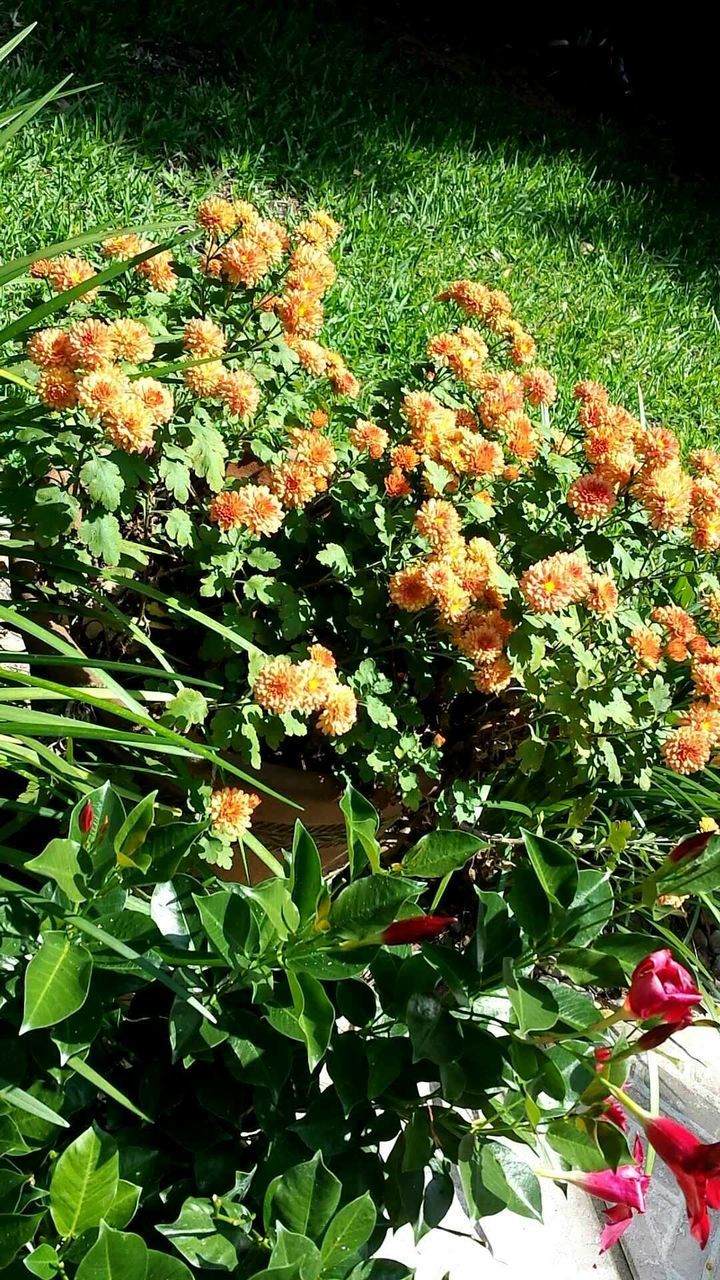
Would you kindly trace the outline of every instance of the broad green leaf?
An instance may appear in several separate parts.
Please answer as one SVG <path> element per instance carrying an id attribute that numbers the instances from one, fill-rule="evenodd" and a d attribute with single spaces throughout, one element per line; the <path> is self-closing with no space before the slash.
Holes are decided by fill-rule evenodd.
<path id="1" fill-rule="evenodd" d="M 52 1280 L 56 1276 L 60 1274 L 61 1262 L 56 1249 L 49 1243 L 41 1243 L 31 1253 L 23 1258 L 23 1264 L 29 1272 L 40 1280 Z"/>
<path id="2" fill-rule="evenodd" d="M 167 514 L 165 529 L 168 538 L 181 547 L 189 547 L 193 545 L 194 529 L 189 513 L 181 508 L 175 508 Z M 184 478 L 188 474 L 185 468 L 180 468 Z"/>
<path id="3" fill-rule="evenodd" d="M 361 1196 L 355 1199 L 343 1207 L 330 1222 L 323 1239 L 321 1250 L 323 1267 L 334 1267 L 345 1263 L 348 1257 L 364 1245 L 369 1239 L 375 1227 L 377 1211 L 368 1191 Z"/>
<path id="4" fill-rule="evenodd" d="M 71 941 L 63 931 L 49 931 L 43 935 L 40 948 L 31 959 L 25 972 L 23 1021 L 20 1032 L 51 1026 L 74 1013 L 83 1005 L 88 993 L 92 969 L 92 956 L 80 942 Z"/>
<path id="5" fill-rule="evenodd" d="M 92 556 L 111 567 L 118 565 L 121 557 L 122 549 L 122 537 L 118 520 L 113 514 L 106 514 L 84 520 L 78 527 L 78 538 L 86 545 Z"/>
<path id="6" fill-rule="evenodd" d="M 63 1236 L 77 1236 L 89 1228 L 98 1226 L 116 1198 L 119 1182 L 119 1167 L 117 1147 L 113 1139 L 94 1125 L 82 1133 L 61 1154 L 53 1170 L 49 1191 L 50 1211 L 57 1231 Z"/>
<path id="7" fill-rule="evenodd" d="M 266 1274 L 273 1276 L 279 1268 L 294 1267 L 301 1280 L 315 1280 L 321 1269 L 321 1256 L 317 1245 L 306 1236 L 287 1230 L 282 1224 L 278 1224 L 276 1232 L 276 1242 L 271 1255 L 269 1268 Z"/>
<path id="8" fill-rule="evenodd" d="M 533 868 L 549 900 L 560 907 L 569 907 L 576 895 L 578 880 L 577 860 L 570 851 L 558 843 L 545 837 L 523 830 L 522 835 Z"/>
<path id="9" fill-rule="evenodd" d="M 340 1198 L 341 1183 L 325 1166 L 321 1153 L 317 1152 L 311 1160 L 293 1167 L 272 1180 L 265 1195 L 263 1215 L 266 1230 L 280 1222 L 290 1231 L 318 1240 L 335 1212 Z"/>
<path id="10" fill-rule="evenodd" d="M 361 871 L 367 861 L 373 872 L 377 873 L 380 868 L 380 848 L 377 836 L 379 825 L 379 816 L 370 802 L 349 783 L 340 801 L 340 808 L 344 816 L 347 835 L 351 874 L 353 878 Z"/>
<path id="11" fill-rule="evenodd" d="M 469 833 L 452 830 L 437 830 L 422 837 L 419 841 L 403 858 L 403 869 L 410 875 L 417 875 L 423 877 L 441 877 L 452 871 L 461 867 L 483 846 L 483 841 Z"/>
<path id="12" fill-rule="evenodd" d="M 288 970 L 287 978 L 293 1000 L 293 1010 L 307 1050 L 309 1069 L 313 1071 L 326 1054 L 335 1020 L 334 1009 L 321 983 L 308 973 Z"/>
<path id="13" fill-rule="evenodd" d="M 547 1142 L 571 1167 L 587 1171 L 597 1171 L 607 1167 L 607 1162 L 601 1152 L 589 1127 L 589 1123 L 580 1116 L 575 1119 L 564 1118 L 553 1120 L 546 1131 Z"/>
<path id="14" fill-rule="evenodd" d="M 511 1149 L 497 1142 L 491 1142 L 481 1145 L 480 1164 L 485 1187 L 513 1212 L 525 1217 L 542 1221 L 542 1206 L 540 1184 L 538 1179 L 527 1164 L 520 1160 Z"/>
<path id="15" fill-rule="evenodd" d="M 142 799 L 131 811 L 126 817 L 115 838 L 114 845 L 119 865 L 136 865 L 136 854 L 145 841 L 154 821 L 156 792 L 154 791 Z"/>
<path id="16" fill-rule="evenodd" d="M 658 948 L 658 938 L 651 935 L 634 933 L 614 933 L 597 939 L 594 945 L 596 951 L 615 958 L 621 966 L 626 977 L 630 975 L 637 965 L 650 954 Z"/>
<path id="17" fill-rule="evenodd" d="M 413 1048 L 413 1060 L 418 1061 L 425 1058 L 439 1065 L 455 1060 L 461 1049 L 461 1037 L 457 1023 L 434 995 L 415 991 L 409 998 L 405 1017 Z"/>
<path id="18" fill-rule="evenodd" d="M 80 865 L 81 845 L 75 840 L 56 838 L 50 842 L 39 855 L 25 864 L 26 869 L 37 872 L 53 880 L 72 902 L 83 902 L 87 896 L 84 875 Z"/>
<path id="19" fill-rule="evenodd" d="M 330 920 L 332 927 L 336 930 L 361 936 L 369 936 L 381 930 L 396 919 L 400 907 L 409 900 L 418 896 L 419 890 L 417 885 L 400 877 L 381 873 L 358 880 L 345 887 L 332 905 Z"/>
<path id="20" fill-rule="evenodd" d="M 583 946 L 593 941 L 611 919 L 614 908 L 614 897 L 611 885 L 603 872 L 585 868 L 578 873 L 577 891 L 569 907 L 558 918 L 557 937 L 576 946 Z"/>
<path id="21" fill-rule="evenodd" d="M 124 482 L 122 474 L 118 466 L 108 458 L 97 456 L 88 460 L 82 467 L 79 474 L 80 482 L 93 500 L 103 506 L 107 511 L 112 512 L 119 506 L 124 489 Z"/>
<path id="22" fill-rule="evenodd" d="M 147 1250 L 147 1268 L 145 1280 L 194 1280 L 191 1271 L 182 1260 L 157 1250 Z"/>
<path id="23" fill-rule="evenodd" d="M 107 781 L 100 787 L 86 793 L 75 806 L 71 814 L 69 835 L 70 839 L 80 844 L 90 854 L 94 867 L 101 867 L 114 860 L 114 839 L 124 820 L 125 814 L 122 802 Z M 89 831 L 83 831 L 80 824 L 81 816 L 89 805 L 92 810 L 93 820 Z"/>
<path id="24" fill-rule="evenodd" d="M 194 895 L 194 900 L 199 912 L 202 925 L 210 941 L 218 953 L 231 965 L 245 964 L 247 954 L 257 951 L 259 943 L 259 929 L 248 902 L 243 895 L 227 890 L 221 890 L 205 896 Z"/>
<path id="25" fill-rule="evenodd" d="M 232 1271 L 237 1267 L 237 1252 L 231 1241 L 219 1231 L 214 1216 L 214 1208 L 211 1200 L 189 1197 L 184 1203 L 177 1218 L 173 1223 L 158 1224 L 157 1228 L 194 1267 Z"/>
<path id="26" fill-rule="evenodd" d="M 557 966 L 578 985 L 591 985 L 608 988 L 624 986 L 624 974 L 621 964 L 615 957 L 587 947 L 569 947 L 558 952 L 556 959 Z"/>
<path id="27" fill-rule="evenodd" d="M 142 1190 L 140 1185 L 124 1179 L 120 1179 L 114 1200 L 105 1214 L 105 1220 L 109 1226 L 118 1229 L 124 1228 L 133 1218 L 138 1207 Z"/>
<path id="28" fill-rule="evenodd" d="M 710 893 L 720 888 L 720 835 L 713 835 L 704 850 L 698 855 L 684 858 L 675 863 L 667 863 L 657 876 L 657 894 L 696 895 L 700 893 Z"/>
<path id="29" fill-rule="evenodd" d="M 322 866 L 316 843 L 302 823 L 298 820 L 294 827 L 290 875 L 290 890 L 292 898 L 299 912 L 301 924 L 306 924 L 314 918 L 317 904 L 323 881 Z"/>
<path id="30" fill-rule="evenodd" d="M 31 1240 L 44 1216 L 44 1212 L 30 1215 L 4 1213 L 0 1213 L 0 1268 L 8 1267 L 24 1245 Z"/>
<path id="31" fill-rule="evenodd" d="M 520 1032 L 524 1035 L 528 1032 L 547 1030 L 557 1022 L 559 1014 L 558 1005 L 549 989 L 541 982 L 526 978 L 522 978 L 513 974 L 508 963 L 506 967 L 506 982 L 507 992 L 517 1019 Z"/>
<path id="32" fill-rule="evenodd" d="M 100 1227 L 98 1238 L 81 1262 L 76 1274 L 76 1280 L 145 1280 L 147 1268 L 147 1247 L 144 1241 L 139 1235 L 114 1229 L 103 1222 Z"/>

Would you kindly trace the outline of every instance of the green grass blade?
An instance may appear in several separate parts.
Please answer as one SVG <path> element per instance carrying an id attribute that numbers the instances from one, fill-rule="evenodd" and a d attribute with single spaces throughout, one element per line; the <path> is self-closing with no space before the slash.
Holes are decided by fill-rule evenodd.
<path id="1" fill-rule="evenodd" d="M 68 1122 L 55 1111 L 24 1090 L 8 1082 L 0 1080 L 0 1098 L 12 1106 L 47 1122 L 64 1128 L 69 1127 Z"/>
<path id="2" fill-rule="evenodd" d="M 37 21 L 34 21 L 8 40 L 0 49 L 0 63 L 2 63 L 17 46 L 34 30 L 37 25 Z"/>
<path id="3" fill-rule="evenodd" d="M 103 1076 L 78 1056 L 73 1056 L 67 1060 L 65 1065 L 74 1071 L 132 1113 L 148 1123 L 153 1124 L 152 1119 L 140 1109 L 123 1093 L 113 1085 Z"/>
<path id="4" fill-rule="evenodd" d="M 118 228 L 109 224 L 92 228 L 87 231 L 61 241 L 56 242 L 0 265 L 0 284 L 4 284 L 21 275 L 35 262 L 45 258 L 56 257 L 82 247 L 94 244 L 113 236 L 128 234 L 140 231 L 157 233 L 164 237 L 173 236 L 177 233 L 177 229 L 167 224 L 143 224 L 139 226 Z"/>
<path id="5" fill-rule="evenodd" d="M 0 149 L 4 148 L 24 126 L 31 119 L 51 101 L 62 95 L 60 92 L 73 76 L 69 74 L 39 98 L 30 103 L 11 123 L 0 130 Z"/>

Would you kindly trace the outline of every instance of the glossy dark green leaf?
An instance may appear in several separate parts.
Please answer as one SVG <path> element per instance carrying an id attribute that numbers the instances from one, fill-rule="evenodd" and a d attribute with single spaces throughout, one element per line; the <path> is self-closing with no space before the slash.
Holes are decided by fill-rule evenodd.
<path id="1" fill-rule="evenodd" d="M 454 870 L 461 868 L 482 846 L 484 842 L 472 834 L 456 830 L 436 830 L 423 836 L 413 848 L 403 857 L 403 869 L 407 874 L 431 878 L 439 878 Z"/>
<path id="2" fill-rule="evenodd" d="M 26 1243 L 32 1239 L 40 1223 L 45 1216 L 43 1212 L 34 1214 L 0 1213 L 0 1268 L 8 1267 Z"/>
<path id="3" fill-rule="evenodd" d="M 144 1280 L 192 1280 L 193 1274 L 187 1266 L 181 1259 L 160 1251 L 149 1249 L 147 1253 L 147 1268 Z"/>
<path id="4" fill-rule="evenodd" d="M 119 1168 L 117 1146 L 110 1136 L 93 1126 L 82 1133 L 62 1152 L 54 1168 L 50 1184 L 50 1209 L 54 1223 L 59 1233 L 64 1236 L 76 1236 L 91 1227 L 97 1227 L 116 1197 L 119 1181 Z"/>
<path id="5" fill-rule="evenodd" d="M 205 896 L 195 895 L 194 900 L 199 911 L 203 928 L 216 951 L 231 965 L 243 964 L 248 952 L 256 949 L 259 941 L 258 927 L 247 900 L 242 896 L 229 890 L 220 890 Z"/>
<path id="6" fill-rule="evenodd" d="M 602 931 L 612 918 L 614 907 L 614 895 L 606 875 L 602 872 L 591 869 L 584 869 L 579 872 L 577 890 L 573 900 L 567 910 L 558 916 L 556 936 L 566 942 L 581 947 L 593 941 Z"/>
<path id="7" fill-rule="evenodd" d="M 321 1251 L 323 1267 L 331 1268 L 344 1264 L 350 1255 L 362 1247 L 369 1239 L 375 1227 L 377 1216 L 376 1208 L 369 1193 L 365 1191 L 363 1195 L 353 1200 L 342 1208 L 330 1222 L 322 1242 Z"/>
<path id="8" fill-rule="evenodd" d="M 40 948 L 30 960 L 25 973 L 23 1020 L 20 1033 L 55 1024 L 70 1016 L 82 1007 L 88 993 L 92 971 L 92 958 L 88 950 L 80 943 L 71 939 L 63 931 L 47 931 L 42 937 Z"/>
<path id="9" fill-rule="evenodd" d="M 300 916 L 301 923 L 306 924 L 314 918 L 317 904 L 323 882 L 321 861 L 317 846 L 311 835 L 299 820 L 295 823 L 291 856 L 290 891 Z"/>
<path id="10" fill-rule="evenodd" d="M 461 1037 L 457 1023 L 435 996 L 418 992 L 411 996 L 407 1004 L 406 1020 L 413 1048 L 413 1057 L 416 1062 L 425 1058 L 436 1064 L 451 1062 L 457 1058 L 461 1048 Z"/>
<path id="11" fill-rule="evenodd" d="M 517 1019 L 519 1029 L 522 1035 L 532 1031 L 547 1030 L 556 1024 L 559 1014 L 558 1006 L 550 990 L 541 981 L 513 976 L 510 972 L 507 977 L 507 992 Z"/>
<path id="12" fill-rule="evenodd" d="M 121 801 L 108 782 L 99 787 L 86 793 L 72 810 L 69 833 L 70 839 L 81 844 L 91 857 L 93 865 L 96 869 L 114 860 L 114 840 L 125 818 L 125 812 Z M 83 831 L 80 824 L 81 815 L 87 812 L 88 804 L 92 810 L 92 824 L 89 831 Z"/>
<path id="13" fill-rule="evenodd" d="M 72 902 L 78 903 L 84 901 L 87 895 L 84 872 L 81 868 L 82 847 L 78 842 L 68 839 L 58 839 L 51 841 L 38 856 L 25 864 L 27 870 L 34 871 L 54 881 Z"/>
<path id="14" fill-rule="evenodd" d="M 142 1189 L 140 1185 L 121 1178 L 119 1181 L 115 1197 L 104 1216 L 108 1225 L 116 1229 L 122 1229 L 131 1221 L 137 1210 L 140 1200 Z"/>
<path id="15" fill-rule="evenodd" d="M 322 985 L 317 979 L 306 973 L 288 971 L 288 982 L 293 1000 L 293 1012 L 306 1047 L 309 1067 L 312 1072 L 323 1059 L 328 1047 L 335 1020 L 335 1011 Z"/>
<path id="16" fill-rule="evenodd" d="M 556 842 L 538 834 L 523 830 L 522 835 L 531 864 L 546 895 L 550 902 L 561 907 L 568 907 L 575 897 L 578 881 L 578 870 L 576 857 L 570 850 Z"/>
<path id="17" fill-rule="evenodd" d="M 287 1230 L 280 1222 L 276 1232 L 276 1242 L 271 1255 L 268 1273 L 272 1274 L 278 1268 L 294 1267 L 300 1280 L 316 1280 L 322 1266 L 320 1251 L 315 1243 L 306 1236 Z"/>
<path id="18" fill-rule="evenodd" d="M 323 1234 L 338 1205 L 341 1191 L 341 1182 L 326 1167 L 319 1152 L 312 1159 L 293 1167 L 271 1181 L 265 1196 L 263 1213 L 266 1230 L 280 1222 L 289 1230 L 317 1241 Z"/>
<path id="19" fill-rule="evenodd" d="M 76 1274 L 78 1280 L 145 1280 L 147 1269 L 147 1247 L 143 1239 L 137 1234 L 115 1230 L 102 1222 L 97 1240 L 91 1247 L 81 1262 Z"/>
<path id="20" fill-rule="evenodd" d="M 556 959 L 558 967 L 574 981 L 581 985 L 592 985 L 608 988 L 622 986 L 624 982 L 624 973 L 621 965 L 615 957 L 587 947 L 568 947 L 558 952 Z"/>
<path id="21" fill-rule="evenodd" d="M 367 863 L 375 874 L 380 868 L 380 847 L 377 837 L 379 826 L 379 817 L 373 805 L 349 783 L 340 801 L 340 808 L 345 819 L 351 875 L 355 878 L 362 870 Z"/>
<path id="22" fill-rule="evenodd" d="M 371 937 L 396 919 L 400 908 L 404 903 L 418 896 L 419 890 L 417 885 L 400 877 L 386 874 L 378 874 L 356 881 L 344 888 L 333 904 L 330 919 L 333 929 L 345 933 Z"/>
<path id="23" fill-rule="evenodd" d="M 607 1163 L 595 1140 L 592 1123 L 580 1117 L 574 1119 L 564 1118 L 552 1120 L 547 1129 L 547 1140 L 550 1147 L 560 1155 L 570 1167 L 588 1171 L 596 1171 L 607 1167 Z"/>
<path id="24" fill-rule="evenodd" d="M 540 1221 L 542 1220 L 542 1205 L 540 1183 L 528 1164 L 523 1161 L 508 1147 L 496 1142 L 483 1143 L 480 1154 L 480 1168 L 485 1187 L 514 1213 Z"/>
<path id="25" fill-rule="evenodd" d="M 207 1199 L 189 1197 L 185 1201 L 174 1223 L 158 1224 L 156 1229 L 169 1240 L 182 1256 L 194 1267 L 232 1271 L 237 1265 L 237 1252 L 231 1241 L 221 1233 L 215 1220 L 213 1202 Z"/>
<path id="26" fill-rule="evenodd" d="M 141 800 L 127 815 L 115 837 L 114 847 L 119 866 L 145 866 L 138 854 L 153 824 L 157 792 L 152 792 Z"/>

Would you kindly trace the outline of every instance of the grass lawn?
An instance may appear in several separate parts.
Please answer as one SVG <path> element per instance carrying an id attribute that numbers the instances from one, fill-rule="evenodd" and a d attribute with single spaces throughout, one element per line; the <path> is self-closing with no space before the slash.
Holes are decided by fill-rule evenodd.
<path id="1" fill-rule="evenodd" d="M 0 254 L 10 256 L 92 225 L 174 216 L 184 203 L 222 186 L 264 201 L 324 204 L 346 225 L 340 280 L 331 297 L 328 336 L 367 384 L 403 370 L 422 353 L 425 334 L 446 324 L 431 297 L 443 283 L 459 275 L 472 275 L 508 289 L 523 320 L 539 339 L 541 358 L 568 384 L 582 375 L 606 380 L 615 395 L 635 405 L 640 382 L 649 415 L 699 438 L 720 422 L 720 334 L 718 330 L 717 212 L 706 189 L 673 182 L 661 143 L 578 122 L 533 91 L 488 77 L 460 59 L 403 41 L 383 46 L 349 21 L 319 20 L 314 5 L 228 5 L 227 30 L 204 42 L 203 3 L 171 5 L 154 21 L 131 1 L 121 6 L 25 0 L 17 20 L 39 19 L 40 27 L 2 74 L 2 100 L 73 70 L 79 83 L 102 80 L 102 86 L 38 117 L 2 159 Z M 11 35 L 9 18 L 2 18 L 0 35 Z"/>

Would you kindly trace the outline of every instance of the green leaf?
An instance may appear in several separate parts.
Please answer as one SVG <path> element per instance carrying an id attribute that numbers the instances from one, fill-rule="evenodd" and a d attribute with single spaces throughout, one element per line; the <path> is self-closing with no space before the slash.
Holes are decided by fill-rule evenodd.
<path id="1" fill-rule="evenodd" d="M 184 728 L 203 723 L 207 716 L 209 707 L 208 701 L 200 691 L 192 688 L 183 688 L 168 702 L 166 710 L 175 722 L 179 722 Z"/>
<path id="2" fill-rule="evenodd" d="M 176 508 L 167 513 L 165 531 L 168 538 L 180 547 L 190 547 L 193 543 L 193 524 L 188 512 L 180 508 Z"/>
<path id="3" fill-rule="evenodd" d="M 334 1267 L 346 1262 L 349 1255 L 355 1252 L 368 1241 L 375 1227 L 377 1213 L 370 1193 L 366 1192 L 343 1207 L 331 1221 L 324 1236 L 321 1249 L 323 1267 Z"/>
<path id="4" fill-rule="evenodd" d="M 458 1024 L 450 1015 L 439 1000 L 434 995 L 415 991 L 409 998 L 405 1017 L 413 1048 L 413 1060 L 418 1061 L 425 1058 L 438 1065 L 454 1061 L 458 1056 L 462 1046 Z"/>
<path id="5" fill-rule="evenodd" d="M 107 458 L 97 456 L 88 460 L 81 469 L 79 475 L 80 482 L 93 500 L 103 506 L 107 511 L 112 512 L 119 506 L 124 489 L 124 481 L 119 466 Z"/>
<path id="6" fill-rule="evenodd" d="M 193 1280 L 191 1271 L 182 1260 L 163 1252 L 155 1250 L 147 1250 L 147 1268 L 145 1280 Z"/>
<path id="7" fill-rule="evenodd" d="M 43 935 L 40 948 L 29 962 L 25 975 L 23 1020 L 20 1032 L 51 1026 L 74 1013 L 83 1005 L 88 993 L 92 969 L 92 958 L 88 950 L 80 943 L 71 941 L 63 931 L 48 931 Z"/>
<path id="8" fill-rule="evenodd" d="M 483 841 L 471 834 L 455 830 L 436 830 L 422 837 L 414 847 L 403 857 L 403 870 L 409 874 L 432 878 L 441 877 L 452 871 L 461 868 L 483 845 Z"/>
<path id="9" fill-rule="evenodd" d="M 50 1211 L 57 1231 L 63 1236 L 76 1236 L 92 1227 L 97 1227 L 115 1200 L 119 1183 L 119 1167 L 117 1147 L 113 1139 L 94 1125 L 82 1133 L 61 1154 L 53 1170 L 49 1192 Z"/>
<path id="10" fill-rule="evenodd" d="M 330 920 L 332 927 L 341 932 L 363 936 L 373 935 L 395 920 L 400 907 L 410 899 L 417 897 L 419 890 L 417 885 L 398 876 L 380 873 L 354 882 L 344 888 L 332 906 Z"/>
<path id="11" fill-rule="evenodd" d="M 31 1215 L 0 1213 L 0 1268 L 8 1267 L 23 1246 L 32 1239 L 38 1227 L 44 1216 L 44 1212 Z"/>
<path id="12" fill-rule="evenodd" d="M 328 543 L 325 548 L 318 552 L 316 557 L 319 563 L 328 567 L 332 570 L 334 576 L 341 579 L 350 576 L 353 570 L 344 548 L 339 543 Z"/>
<path id="13" fill-rule="evenodd" d="M 323 885 L 322 866 L 317 845 L 303 824 L 298 820 L 295 824 L 291 856 L 290 885 L 291 896 L 298 910 L 301 924 L 306 924 L 314 918 L 318 900 Z"/>
<path id="14" fill-rule="evenodd" d="M 233 1271 L 237 1266 L 237 1252 L 230 1240 L 219 1232 L 215 1222 L 213 1205 L 210 1200 L 189 1197 L 185 1201 L 177 1218 L 173 1223 L 157 1225 L 156 1229 L 164 1235 L 192 1266 Z"/>
<path id="15" fill-rule="evenodd" d="M 266 1230 L 270 1230 L 276 1223 L 281 1223 L 289 1230 L 318 1240 L 335 1212 L 340 1198 L 341 1183 L 325 1166 L 321 1153 L 317 1152 L 311 1160 L 293 1167 L 272 1180 L 265 1195 L 263 1215 Z"/>
<path id="16" fill-rule="evenodd" d="M 67 1121 L 60 1115 L 32 1094 L 19 1087 L 0 1079 L 0 1098 L 14 1107 L 50 1124 L 63 1128 L 69 1127 Z"/>
<path id="17" fill-rule="evenodd" d="M 516 751 L 518 762 L 523 773 L 530 774 L 539 771 L 543 763 L 548 743 L 531 735 L 520 743 Z"/>
<path id="18" fill-rule="evenodd" d="M 122 550 L 122 537 L 118 520 L 114 515 L 107 514 L 82 521 L 78 529 L 78 536 L 81 542 L 87 546 L 92 556 L 109 566 L 113 567 L 119 564 Z"/>
<path id="19" fill-rule="evenodd" d="M 548 1127 L 546 1136 L 549 1146 L 567 1162 L 570 1167 L 588 1171 L 597 1171 L 607 1167 L 607 1163 L 586 1123 L 580 1116 L 575 1119 L 566 1118 L 553 1120 Z"/>
<path id="20" fill-rule="evenodd" d="M 620 965 L 626 977 L 630 975 L 637 965 L 651 953 L 658 948 L 658 940 L 656 936 L 634 933 L 615 933 L 598 939 L 595 944 L 595 951 L 615 958 Z M 623 985 L 622 982 L 615 985 Z"/>
<path id="21" fill-rule="evenodd" d="M 81 845 L 78 841 L 58 838 L 51 841 L 39 855 L 25 864 L 26 869 L 37 872 L 53 880 L 72 902 L 83 902 L 87 896 L 85 885 L 85 878 L 80 866 Z"/>
<path id="22" fill-rule="evenodd" d="M 178 502 L 183 503 L 188 502 L 190 495 L 190 472 L 188 467 L 183 461 L 163 456 L 159 464 L 158 471 L 169 492 L 173 495 Z"/>
<path id="23" fill-rule="evenodd" d="M 192 932 L 187 912 L 192 909 L 192 900 L 186 888 L 184 890 L 171 881 L 160 881 L 154 886 L 150 901 L 150 915 L 162 936 L 174 946 L 184 949 L 190 946 Z"/>
<path id="24" fill-rule="evenodd" d="M 189 424 L 192 440 L 186 451 L 191 467 L 197 475 L 207 480 L 209 487 L 217 493 L 224 485 L 227 450 L 222 437 L 218 430 L 210 424 L 194 419 Z"/>
<path id="25" fill-rule="evenodd" d="M 698 855 L 682 859 L 675 863 L 668 863 L 657 875 L 657 894 L 695 895 L 701 893 L 710 893 L 720 888 L 720 835 L 712 835 L 704 850 Z"/>
<path id="26" fill-rule="evenodd" d="M 520 829 L 533 868 L 549 900 L 560 907 L 569 907 L 574 898 L 577 890 L 578 871 L 576 858 L 569 850 L 556 842 L 545 837 Z"/>
<path id="27" fill-rule="evenodd" d="M 71 815 L 69 834 L 70 839 L 80 844 L 91 856 L 94 867 L 100 867 L 114 860 L 114 839 L 123 822 L 125 815 L 122 802 L 107 781 L 103 786 L 87 792 L 74 808 Z M 88 833 L 81 830 L 80 818 L 89 803 L 93 813 L 92 825 Z"/>
<path id="28" fill-rule="evenodd" d="M 308 973 L 288 970 L 287 979 L 293 999 L 293 1010 L 307 1050 L 309 1070 L 313 1071 L 323 1059 L 327 1051 L 335 1020 L 334 1007 L 327 996 L 321 983 Z"/>
<path id="29" fill-rule="evenodd" d="M 497 1142 L 489 1142 L 481 1147 L 480 1164 L 485 1187 L 508 1208 L 519 1215 L 542 1221 L 542 1206 L 540 1184 L 538 1179 L 527 1164 L 520 1160 L 511 1149 Z"/>
<path id="30" fill-rule="evenodd" d="M 120 1178 L 115 1198 L 105 1214 L 105 1220 L 109 1226 L 118 1229 L 124 1228 L 133 1218 L 138 1207 L 142 1190 L 140 1185 Z"/>
<path id="31" fill-rule="evenodd" d="M 23 1264 L 28 1271 L 40 1280 L 51 1280 L 60 1273 L 61 1262 L 56 1249 L 48 1243 L 41 1243 L 31 1253 L 23 1258 Z"/>
<path id="32" fill-rule="evenodd" d="M 593 941 L 612 918 L 614 907 L 614 897 L 612 889 L 605 873 L 591 869 L 582 869 L 578 875 L 577 890 L 573 900 L 565 912 L 560 916 L 557 931 L 558 937 L 577 946 L 583 946 Z"/>
<path id="33" fill-rule="evenodd" d="M 301 1280 L 315 1280 L 321 1269 L 321 1259 L 320 1252 L 316 1244 L 306 1236 L 286 1230 L 280 1223 L 277 1228 L 275 1243 L 266 1275 L 273 1276 L 281 1269 L 292 1267 Z"/>
<path id="34" fill-rule="evenodd" d="M 624 972 L 618 960 L 611 956 L 587 947 L 571 947 L 564 949 L 557 954 L 556 961 L 558 967 L 579 985 L 594 985 L 605 989 L 624 985 Z"/>
<path id="35" fill-rule="evenodd" d="M 259 941 L 259 930 L 247 900 L 241 894 L 226 890 L 220 890 L 215 893 L 204 896 L 194 895 L 194 900 L 199 911 L 202 925 L 210 941 L 218 953 L 231 965 L 243 964 L 246 955 L 257 949 Z"/>
<path id="36" fill-rule="evenodd" d="M 397 718 L 387 702 L 373 694 L 368 694 L 364 701 L 365 709 L 371 721 L 378 726 L 385 728 L 395 728 L 397 725 Z"/>
<path id="37" fill-rule="evenodd" d="M 125 819 L 115 837 L 114 848 L 120 866 L 136 866 L 136 854 L 145 841 L 154 821 L 156 792 L 151 792 L 132 809 Z"/>
<path id="38" fill-rule="evenodd" d="M 340 801 L 340 808 L 345 818 L 351 874 L 353 878 L 361 871 L 366 861 L 370 864 L 371 869 L 375 874 L 380 868 L 380 848 L 377 836 L 379 825 L 379 816 L 370 802 L 349 783 Z"/>
<path id="39" fill-rule="evenodd" d="M 540 1031 L 549 1029 L 557 1022 L 559 1014 L 557 1003 L 552 994 L 543 983 L 530 979 L 518 977 L 512 973 L 510 966 L 506 964 L 506 980 L 507 992 L 517 1019 L 520 1032 L 524 1035 L 530 1031 Z"/>
<path id="40" fill-rule="evenodd" d="M 115 1230 L 104 1222 L 100 1226 L 98 1238 L 81 1262 L 76 1274 L 76 1280 L 145 1280 L 147 1268 L 147 1247 L 143 1239 L 138 1235 Z"/>

